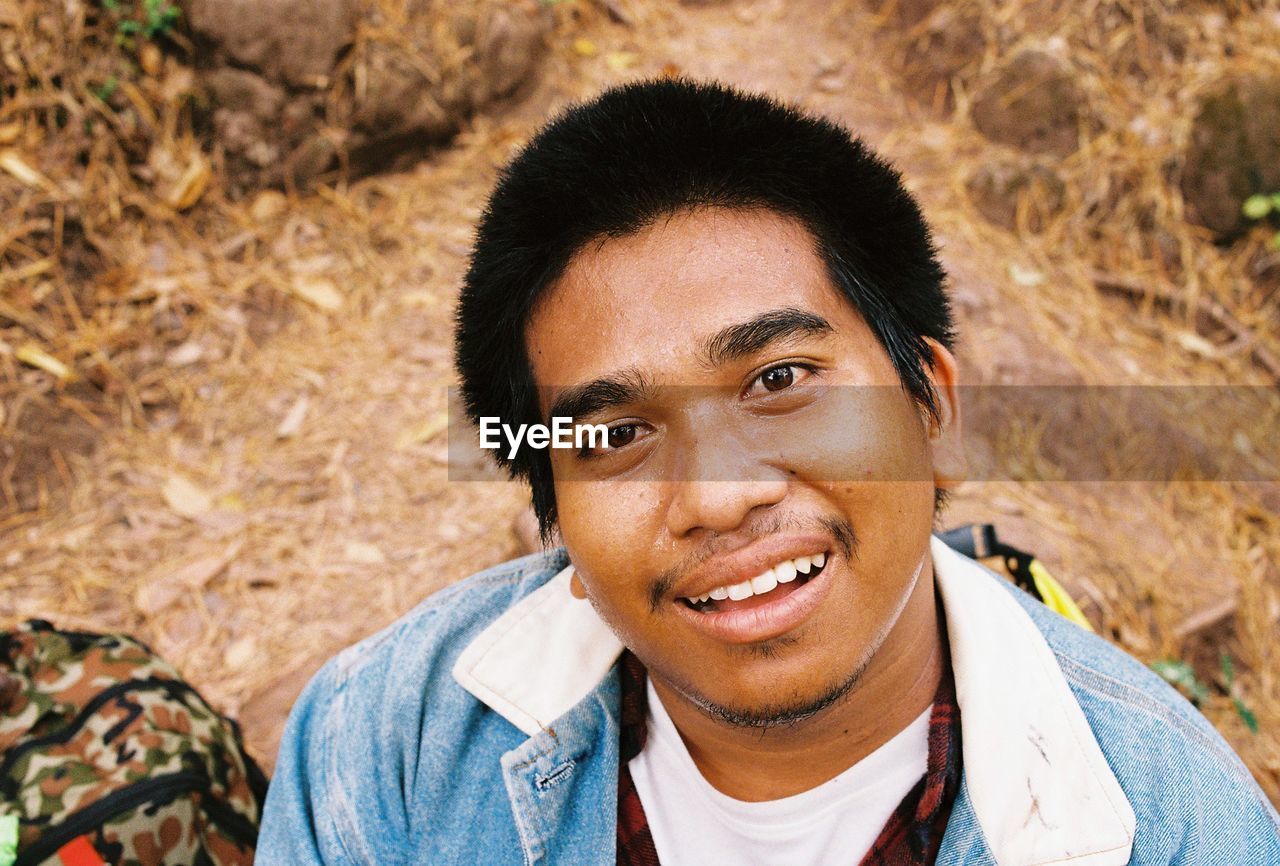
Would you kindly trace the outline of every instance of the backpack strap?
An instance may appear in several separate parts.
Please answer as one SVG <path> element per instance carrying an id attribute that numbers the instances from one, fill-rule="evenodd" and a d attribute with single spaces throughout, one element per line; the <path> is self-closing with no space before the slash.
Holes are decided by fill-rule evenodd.
<path id="1" fill-rule="evenodd" d="M 1072 597 L 1033 554 L 1003 542 L 998 537 L 994 524 L 967 524 L 939 533 L 938 537 L 952 549 L 975 560 L 996 557 L 1000 558 L 1015 584 L 1035 597 L 1051 609 L 1085 629 L 1093 631 L 1092 626 Z"/>

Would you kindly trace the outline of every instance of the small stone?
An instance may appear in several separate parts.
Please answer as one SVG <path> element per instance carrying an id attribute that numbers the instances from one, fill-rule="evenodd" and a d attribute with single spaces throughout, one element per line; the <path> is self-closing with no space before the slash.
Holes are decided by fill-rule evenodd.
<path id="1" fill-rule="evenodd" d="M 978 94 L 970 111 L 975 126 L 988 138 L 1030 153 L 1066 156 L 1078 149 L 1080 120 L 1086 113 L 1085 99 L 1072 71 L 1065 62 L 1044 51 L 1026 50 L 1013 57 Z"/>
<path id="2" fill-rule="evenodd" d="M 1027 229 L 1032 232 L 1041 232 L 1051 217 L 1060 212 L 1064 205 L 1065 185 L 1050 166 L 1022 157 L 996 154 L 987 162 L 980 165 L 966 181 L 966 188 L 973 203 L 986 219 L 995 224 L 1011 230 L 1016 228 L 1019 203 L 1026 196 Z"/>
<path id="3" fill-rule="evenodd" d="M 1242 204 L 1251 194 L 1280 191 L 1280 76 L 1251 76 L 1226 81 L 1200 99 L 1192 125 L 1181 184 L 1190 219 L 1226 238 L 1243 232 L 1252 224 L 1241 212 Z"/>

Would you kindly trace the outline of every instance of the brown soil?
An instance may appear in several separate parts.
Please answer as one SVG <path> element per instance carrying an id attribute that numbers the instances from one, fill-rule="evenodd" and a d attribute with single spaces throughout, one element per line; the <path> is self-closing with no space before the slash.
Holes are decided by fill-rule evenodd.
<path id="1" fill-rule="evenodd" d="M 934 223 L 961 315 L 963 373 L 970 383 L 1143 382 L 1265 381 L 1240 353 L 1209 367 L 1170 350 L 1154 320 L 1062 276 L 1072 263 L 1020 246 L 1006 229 L 985 225 L 969 202 L 955 164 L 959 141 L 978 148 L 963 118 L 938 119 L 928 99 L 908 99 L 898 70 L 884 67 L 869 13 L 862 5 L 743 0 L 709 5 L 610 3 L 618 15 L 589 14 L 558 34 L 545 74 L 503 118 L 474 120 L 451 148 L 412 169 L 303 197 L 249 229 L 248 252 L 289 280 L 322 284 L 339 302 L 296 305 L 267 341 L 238 343 L 228 354 L 176 374 L 180 399 L 149 421 L 102 434 L 98 450 L 77 462 L 70 490 L 57 506 L 9 518 L 0 556 L 4 569 L 0 622 L 41 615 L 71 626 L 132 631 L 170 659 L 220 707 L 242 719 L 253 750 L 270 766 L 288 707 L 311 673 L 336 650 L 392 621 L 432 591 L 518 551 L 510 526 L 528 501 L 522 488 L 501 481 L 449 482 L 443 433 L 450 369 L 451 312 L 473 225 L 498 166 L 550 111 L 612 82 L 674 70 L 768 90 L 845 122 L 900 167 Z M 1214 650 L 1232 653 L 1242 695 L 1257 714 L 1262 733 L 1252 736 L 1221 693 L 1205 709 L 1246 759 L 1273 799 L 1280 800 L 1280 687 L 1272 642 L 1280 609 L 1275 553 L 1277 493 L 1260 485 L 1008 483 L 974 483 L 958 495 L 946 523 L 994 519 L 1011 541 L 1033 548 L 1076 592 L 1102 632 L 1145 660 L 1168 656 L 1201 657 L 1210 677 Z M 1179 627 L 1228 596 L 1240 602 L 1223 633 Z M 49 431 L 47 447 L 78 450 Z"/>

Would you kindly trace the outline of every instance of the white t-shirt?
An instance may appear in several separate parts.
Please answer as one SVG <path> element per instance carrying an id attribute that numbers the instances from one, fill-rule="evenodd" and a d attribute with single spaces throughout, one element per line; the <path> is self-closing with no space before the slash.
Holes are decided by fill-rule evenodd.
<path id="1" fill-rule="evenodd" d="M 930 707 L 892 739 L 836 777 L 808 791 L 773 801 L 749 802 L 734 799 L 715 789 L 701 774 L 649 680 L 646 745 L 628 764 L 646 816 L 662 866 L 705 866 L 728 863 L 752 866 L 847 866 L 858 863 L 873 844 L 896 807 L 926 772 Z"/>

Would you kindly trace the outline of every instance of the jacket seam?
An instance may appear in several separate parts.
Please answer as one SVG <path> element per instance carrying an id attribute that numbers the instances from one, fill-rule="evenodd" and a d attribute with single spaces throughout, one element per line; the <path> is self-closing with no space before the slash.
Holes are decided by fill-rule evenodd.
<path id="1" fill-rule="evenodd" d="M 1210 736 L 1191 721 L 1182 717 L 1172 708 L 1161 702 L 1153 700 L 1139 700 L 1134 697 L 1149 697 L 1146 693 L 1124 682 L 1087 666 L 1070 657 L 1056 651 L 1060 665 L 1071 667 L 1073 679 L 1086 688 L 1094 688 L 1106 695 L 1172 728 L 1178 733 L 1194 741 L 1197 746 L 1211 752 L 1216 759 L 1218 766 L 1240 782 L 1254 783 L 1253 777 L 1236 765 L 1239 759 L 1235 754 L 1225 750 Z"/>
<path id="2" fill-rule="evenodd" d="M 516 573 L 504 572 L 451 585 L 429 596 L 430 604 L 425 601 L 398 621 L 388 625 L 385 630 L 350 648 L 361 650 L 349 660 L 344 659 L 342 653 L 338 657 L 338 684 L 343 687 L 363 670 L 378 650 L 388 643 L 398 640 L 407 632 L 418 628 L 424 621 L 435 617 L 458 596 L 483 589 L 490 590 L 500 587 L 517 585 L 525 575 L 521 571 Z"/>
<path id="3" fill-rule="evenodd" d="M 335 766 L 341 751 L 333 746 L 333 734 L 332 723 L 325 726 L 325 738 L 326 752 L 330 757 L 330 785 L 336 784 L 340 777 Z M 362 859 L 355 856 L 352 841 L 347 838 L 343 824 L 334 821 L 335 835 L 348 861 L 353 864 L 361 863 Z M 344 818 L 351 822 L 350 826 L 361 826 L 359 816 L 352 808 L 352 804 L 346 795 L 339 800 Z M 336 697 L 346 698 L 348 681 L 344 680 Z M 338 713 L 329 713 L 326 720 L 331 723 L 339 721 Z M 339 784 L 338 790 L 343 790 Z M 367 845 L 362 847 L 367 849 Z"/>
<path id="4" fill-rule="evenodd" d="M 1113 677 L 1088 667 L 1073 658 L 1057 653 L 1060 664 L 1072 668 L 1071 676 L 1083 687 L 1096 689 L 1111 698 L 1168 726 L 1214 758 L 1214 766 L 1238 784 L 1253 804 L 1258 807 L 1274 829 L 1280 830 L 1280 823 L 1272 817 L 1269 804 L 1254 778 L 1236 754 L 1222 748 L 1212 737 L 1164 703 L 1148 700 L 1135 700 L 1133 696 L 1147 697 L 1147 693 Z M 1195 801 L 1197 829 L 1204 826 L 1203 806 L 1204 802 L 1203 784 L 1199 774 L 1189 765 L 1185 773 L 1191 778 L 1191 788 L 1196 792 Z M 1194 863 L 1201 863 L 1199 834 L 1192 832 L 1190 843 Z M 1192 757 L 1193 751 L 1184 744 L 1183 753 Z"/>
<path id="5" fill-rule="evenodd" d="M 323 717 L 320 729 L 320 738 L 323 749 L 324 759 L 321 763 L 323 774 L 320 790 L 324 792 L 324 797 L 331 805 L 325 812 L 335 841 L 347 863 L 355 864 L 359 862 L 354 856 L 343 829 L 343 823 L 335 812 L 341 812 L 341 817 L 346 820 L 354 818 L 349 809 L 345 798 L 334 798 L 332 792 L 341 789 L 332 782 L 337 778 L 337 769 L 335 764 L 339 750 L 333 748 L 333 725 L 336 707 L 346 687 L 346 680 L 335 678 L 334 688 L 323 705 Z"/>
<path id="6" fill-rule="evenodd" d="M 348 664 L 335 660 L 332 692 L 325 702 L 321 738 L 325 753 L 324 769 L 326 798 L 345 821 L 358 822 L 358 816 L 353 813 L 345 796 L 334 798 L 327 793 L 338 789 L 333 783 L 339 776 L 336 765 L 340 750 L 333 747 L 334 726 L 341 722 L 342 704 L 350 687 L 373 660 L 376 653 L 425 621 L 434 617 L 455 598 L 471 591 L 517 585 L 527 573 L 523 567 L 448 586 L 431 595 L 432 604 L 422 606 L 375 638 Z M 329 819 L 334 837 L 345 859 L 352 864 L 362 862 L 354 854 L 352 845 L 337 814 L 331 814 Z"/>

